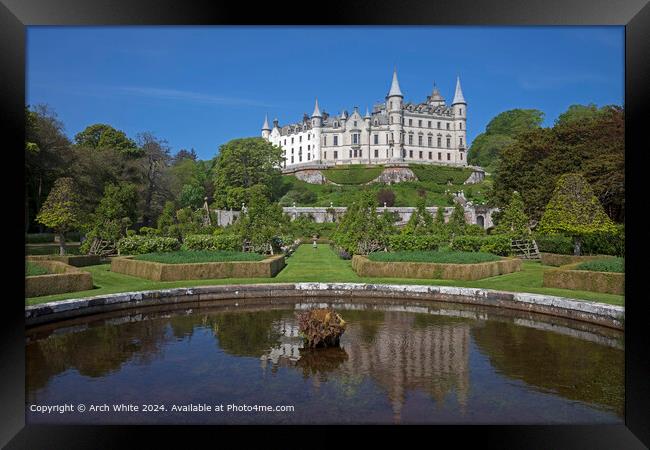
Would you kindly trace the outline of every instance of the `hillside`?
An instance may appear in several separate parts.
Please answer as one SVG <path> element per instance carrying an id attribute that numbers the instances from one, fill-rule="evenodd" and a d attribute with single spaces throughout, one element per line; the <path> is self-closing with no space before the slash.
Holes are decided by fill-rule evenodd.
<path id="1" fill-rule="evenodd" d="M 468 200 L 478 203 L 485 201 L 487 192 L 492 184 L 490 177 L 486 178 L 482 183 L 471 185 L 462 184 L 471 175 L 472 169 L 439 166 L 417 165 L 410 166 L 420 180 L 387 185 L 380 183 L 365 184 L 377 177 L 383 168 L 376 166 L 369 167 L 359 166 L 349 166 L 324 170 L 323 173 L 328 180 L 341 185 L 327 184 L 320 185 L 307 183 L 289 175 L 283 176 L 284 188 L 285 193 L 279 202 L 284 206 L 291 206 L 295 202 L 297 206 L 330 206 L 330 202 L 335 206 L 339 206 L 351 204 L 362 190 L 369 190 L 376 193 L 383 189 L 392 191 L 395 195 L 395 201 L 393 206 L 414 206 L 421 193 L 425 194 L 427 206 L 450 206 L 454 204 L 451 197 L 446 191 L 455 192 L 463 189 Z"/>

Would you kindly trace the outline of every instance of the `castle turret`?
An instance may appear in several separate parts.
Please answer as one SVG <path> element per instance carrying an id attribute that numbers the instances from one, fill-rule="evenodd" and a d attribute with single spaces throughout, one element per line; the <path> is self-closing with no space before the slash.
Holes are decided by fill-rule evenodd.
<path id="1" fill-rule="evenodd" d="M 269 140 L 271 129 L 269 126 L 268 121 L 268 115 L 265 115 L 265 118 L 264 123 L 262 127 L 262 137 L 267 140 Z"/>
<path id="2" fill-rule="evenodd" d="M 320 113 L 317 97 L 315 103 L 314 110 L 311 117 L 312 125 L 312 129 L 314 137 L 313 146 L 313 152 L 314 160 L 321 161 L 321 142 L 322 122 L 323 120 L 321 112 Z"/>
<path id="3" fill-rule="evenodd" d="M 459 77 L 458 75 L 452 106 L 455 122 L 457 144 L 459 148 L 463 149 L 467 148 L 466 133 L 467 104 L 464 98 Z"/>
<path id="4" fill-rule="evenodd" d="M 434 84 L 432 94 L 429 98 L 429 104 L 430 104 L 435 107 L 436 106 L 444 106 L 445 104 L 445 100 L 441 95 L 438 88 L 434 81 Z"/>
<path id="5" fill-rule="evenodd" d="M 402 137 L 403 131 L 402 114 L 403 96 L 398 81 L 396 69 L 395 68 L 393 75 L 390 89 L 386 98 L 386 107 L 389 117 L 389 125 L 391 136 L 389 143 L 392 148 L 392 153 L 391 157 L 395 159 L 402 159 L 404 156 Z"/>

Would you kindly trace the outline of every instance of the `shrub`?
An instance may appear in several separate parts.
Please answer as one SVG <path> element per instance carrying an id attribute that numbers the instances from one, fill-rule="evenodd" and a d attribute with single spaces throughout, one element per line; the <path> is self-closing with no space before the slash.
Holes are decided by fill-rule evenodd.
<path id="1" fill-rule="evenodd" d="M 446 239 L 442 236 L 421 234 L 422 235 L 411 235 L 397 234 L 395 235 L 389 235 L 387 239 L 389 251 L 393 252 L 400 251 L 430 251 L 437 250 L 441 244 L 445 243 Z"/>
<path id="2" fill-rule="evenodd" d="M 118 249 L 121 254 L 132 254 L 130 255 L 161 252 L 168 252 L 175 251 L 180 249 L 180 242 L 174 238 L 164 237 L 142 236 L 137 235 L 123 238 L 118 242 Z"/>
<path id="3" fill-rule="evenodd" d="M 540 252 L 568 255 L 572 255 L 574 250 L 573 242 L 572 238 L 561 235 L 537 235 L 535 238 L 537 244 Z"/>
<path id="4" fill-rule="evenodd" d="M 455 167 L 431 166 L 427 165 L 411 165 L 410 167 L 416 175 L 420 181 L 427 182 L 433 182 L 439 184 L 446 184 L 450 182 L 454 184 L 463 184 L 469 177 L 472 173 L 472 169 L 470 169 Z"/>
<path id="5" fill-rule="evenodd" d="M 575 270 L 583 270 L 601 272 L 611 272 L 624 273 L 624 258 L 607 258 L 607 259 L 587 261 L 580 264 L 575 267 Z"/>
<path id="6" fill-rule="evenodd" d="M 162 234 L 160 230 L 155 228 L 143 226 L 138 230 L 139 234 L 146 236 L 159 236 Z"/>
<path id="7" fill-rule="evenodd" d="M 26 243 L 53 243 L 56 236 L 52 233 L 28 233 L 26 236 Z"/>
<path id="8" fill-rule="evenodd" d="M 625 256 L 625 238 L 623 226 L 618 226 L 617 231 L 610 233 L 595 233 L 584 236 L 582 243 L 582 253 L 586 255 L 609 255 L 623 257 Z M 555 235 L 537 235 L 535 239 L 538 245 L 540 252 L 570 255 L 574 254 L 574 244 L 572 238 L 564 235 L 557 234 Z"/>
<path id="9" fill-rule="evenodd" d="M 505 235 L 492 235 L 488 236 L 457 236 L 452 242 L 451 249 L 456 251 L 473 252 L 485 252 L 503 256 L 507 256 L 511 254 L 510 237 Z"/>
<path id="10" fill-rule="evenodd" d="M 221 233 L 217 235 L 189 235 L 185 237 L 182 247 L 183 250 L 202 251 L 202 250 L 217 251 L 236 251 L 241 250 L 242 246 L 241 238 L 234 234 Z"/>

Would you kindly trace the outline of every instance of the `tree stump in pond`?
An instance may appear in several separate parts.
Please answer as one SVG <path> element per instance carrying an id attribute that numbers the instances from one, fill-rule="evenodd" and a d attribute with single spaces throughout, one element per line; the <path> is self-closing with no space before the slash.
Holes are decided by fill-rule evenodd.
<path id="1" fill-rule="evenodd" d="M 329 307 L 322 309 L 313 309 L 300 313 L 296 313 L 299 329 L 301 334 L 305 340 L 307 348 L 326 347 L 334 347 L 339 345 L 340 337 L 344 332 L 346 324 L 339 314 Z"/>

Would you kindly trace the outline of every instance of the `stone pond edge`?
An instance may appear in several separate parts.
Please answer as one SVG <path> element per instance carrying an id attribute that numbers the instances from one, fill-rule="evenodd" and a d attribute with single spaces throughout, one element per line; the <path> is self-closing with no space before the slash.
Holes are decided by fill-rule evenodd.
<path id="1" fill-rule="evenodd" d="M 541 313 L 592 323 L 622 330 L 624 325 L 624 307 L 596 302 L 578 300 L 562 297 L 528 293 L 517 293 L 477 288 L 444 286 L 351 283 L 330 283 L 304 282 L 296 283 L 205 286 L 119 293 L 44 303 L 25 307 L 26 327 L 82 316 L 140 307 L 182 303 L 223 300 L 262 298 L 358 297 L 401 298 L 479 305 Z"/>

